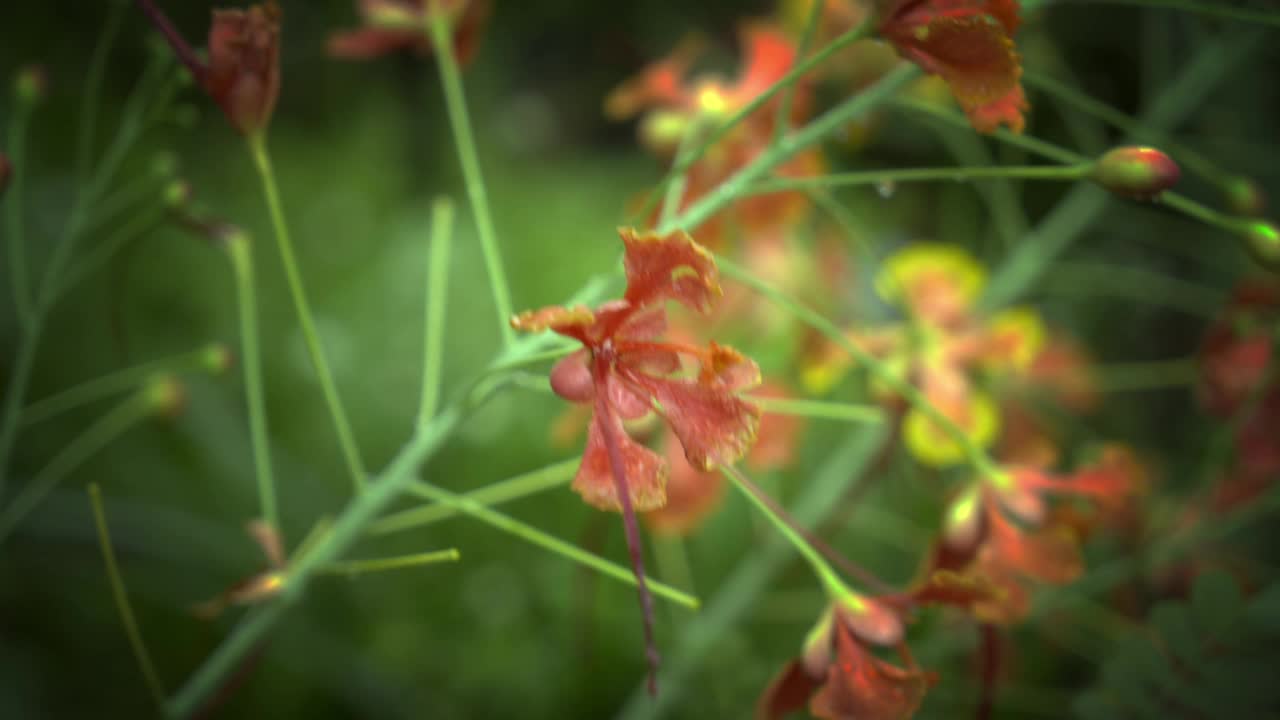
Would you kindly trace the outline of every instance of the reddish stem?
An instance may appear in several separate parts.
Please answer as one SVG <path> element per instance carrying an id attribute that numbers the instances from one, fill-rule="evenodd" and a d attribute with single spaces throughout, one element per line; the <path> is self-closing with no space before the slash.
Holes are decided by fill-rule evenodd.
<path id="1" fill-rule="evenodd" d="M 626 539 L 630 558 L 637 583 L 643 618 L 643 628 L 648 668 L 648 691 L 651 696 L 657 696 L 657 673 L 660 662 L 653 633 L 653 602 L 646 581 L 637 519 L 631 502 L 619 440 L 616 436 L 613 412 L 604 390 L 609 369 L 609 359 L 607 353 L 597 352 L 594 357 L 593 380 L 597 389 L 595 411 L 599 416 L 597 423 L 604 441 L 623 517 Z"/>
<path id="2" fill-rule="evenodd" d="M 197 83 L 203 85 L 207 67 L 198 57 L 192 47 L 173 25 L 166 15 L 150 0 L 137 0 L 137 4 L 155 27 L 160 31 L 172 48 L 178 58 L 188 69 L 192 74 Z"/>
<path id="3" fill-rule="evenodd" d="M 980 697 L 975 716 L 976 720 L 989 720 L 993 712 L 1001 659 L 1001 646 L 999 633 L 993 624 L 983 622 L 980 626 L 981 644 L 980 648 L 981 658 L 981 674 Z"/>

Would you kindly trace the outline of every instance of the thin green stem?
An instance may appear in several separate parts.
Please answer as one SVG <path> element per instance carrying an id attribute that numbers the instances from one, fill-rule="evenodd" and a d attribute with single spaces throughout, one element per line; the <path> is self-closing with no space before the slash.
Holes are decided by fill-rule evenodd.
<path id="1" fill-rule="evenodd" d="M 455 548 L 443 550 L 384 558 L 345 561 L 331 563 L 320 569 L 320 572 L 344 575 L 352 577 L 367 573 L 401 569 L 450 562 L 458 562 L 461 558 L 461 553 Z"/>
<path id="2" fill-rule="evenodd" d="M 450 256 L 454 210 L 452 202 L 447 198 L 438 198 L 433 205 L 427 278 L 424 337 L 424 358 L 422 392 L 417 421 L 422 424 L 428 421 L 438 410 L 443 369 L 443 354 L 445 339 L 446 311 L 448 297 Z"/>
<path id="3" fill-rule="evenodd" d="M 659 216 L 659 224 L 667 224 L 674 218 L 679 211 L 687 185 L 688 176 L 686 172 L 678 175 L 668 184 Z M 707 125 L 703 119 L 699 118 L 692 123 L 681 140 L 677 149 L 676 158 L 676 164 L 687 163 L 695 148 L 695 142 L 705 129 Z"/>
<path id="4" fill-rule="evenodd" d="M 1111 294 L 1133 301 L 1167 307 L 1205 318 L 1213 318 L 1220 312 L 1225 296 L 1220 290 L 1212 289 L 1155 271 L 1103 262 L 1063 261 L 1055 264 L 1054 272 L 1043 279 L 1034 294 L 1065 293 L 1096 299 Z"/>
<path id="5" fill-rule="evenodd" d="M 838 200 L 834 195 L 823 188 L 808 188 L 805 192 L 813 204 L 826 212 L 851 244 L 860 261 L 869 267 L 873 261 L 871 250 L 866 241 L 867 234 L 862 231 L 857 220 Z"/>
<path id="6" fill-rule="evenodd" d="M 444 504 L 502 531 L 597 571 L 604 575 L 633 586 L 637 584 L 636 577 L 630 569 L 596 556 L 533 527 L 492 510 L 464 496 L 452 493 L 426 483 L 419 482 L 413 485 L 410 491 L 423 498 Z M 698 599 L 686 593 L 659 582 L 648 579 L 647 583 L 654 594 L 692 609 L 700 607 Z"/>
<path id="7" fill-rule="evenodd" d="M 462 497 L 485 507 L 492 507 L 563 486 L 573 478 L 581 461 L 580 458 L 573 458 L 501 481 L 468 493 Z M 457 515 L 459 511 L 453 506 L 437 503 L 433 503 L 422 507 L 413 508 L 389 515 L 372 524 L 367 531 L 372 535 L 381 535 L 420 528 Z"/>
<path id="8" fill-rule="evenodd" d="M 58 282 L 54 297 L 64 295 L 69 289 L 106 264 L 122 249 L 132 241 L 142 236 L 160 224 L 164 217 L 167 208 L 162 204 L 131 215 L 127 221 L 103 240 L 97 243 L 83 255 L 81 259 L 66 270 Z"/>
<path id="9" fill-rule="evenodd" d="M 961 427 L 937 409 L 913 384 L 902 378 L 879 360 L 853 343 L 831 322 L 731 261 L 721 257 L 717 263 L 724 274 L 752 288 L 769 299 L 776 305 L 828 338 L 866 368 L 878 380 L 890 388 L 951 437 L 963 450 L 971 466 L 984 478 L 998 475 L 998 469 L 987 453 L 972 440 Z"/>
<path id="10" fill-rule="evenodd" d="M 513 312 L 509 286 L 499 248 L 471 126 L 458 63 L 454 53 L 448 14 L 439 0 L 432 0 L 427 15 L 427 34 L 433 44 L 447 111 L 484 260 L 489 277 L 492 296 L 504 345 L 509 346 L 514 342 L 515 336 L 509 322 Z"/>
<path id="11" fill-rule="evenodd" d="M 15 305 L 20 327 L 26 329 L 32 322 L 32 297 L 28 274 L 24 220 L 25 182 L 27 167 L 26 156 L 29 118 L 32 110 L 31 103 L 20 100 L 14 110 L 9 128 L 8 145 L 12 168 L 7 202 L 8 258 Z"/>
<path id="12" fill-rule="evenodd" d="M 122 0 L 115 0 L 114 6 L 109 14 L 89 61 L 85 82 L 81 120 L 78 130 L 76 161 L 76 176 L 82 184 L 88 180 L 92 163 L 93 145 L 99 107 L 101 100 L 101 90 L 108 58 L 119 32 L 128 4 Z"/>
<path id="13" fill-rule="evenodd" d="M 20 333 L 13 369 L 4 393 L 3 415 L 0 419 L 0 508 L 2 508 L 9 473 L 11 456 L 18 435 L 22 412 L 22 408 L 34 363 L 35 356 L 43 326 L 43 316 L 35 315 L 26 329 Z"/>
<path id="14" fill-rule="evenodd" d="M 114 552 L 105 515 L 99 485 L 91 483 L 88 488 L 98 539 L 114 600 L 131 649 L 139 666 L 149 691 L 158 708 L 163 708 L 165 701 L 164 688 L 146 645 L 141 635 Z"/>
<path id="15" fill-rule="evenodd" d="M 259 509 L 263 520 L 274 530 L 280 530 L 274 474 L 272 463 L 259 337 L 258 314 L 252 244 L 248 235 L 240 231 L 227 238 L 225 248 L 230 258 L 235 277 L 239 314 L 243 373 L 253 458 L 259 497 Z"/>
<path id="16" fill-rule="evenodd" d="M 135 207 L 143 203 L 163 196 L 167 184 L 172 178 L 167 175 L 161 178 L 149 173 L 125 181 L 124 186 L 97 202 L 86 225 L 86 229 L 93 230 L 122 214 L 134 215 Z"/>
<path id="17" fill-rule="evenodd" d="M 751 396 L 750 401 L 760 407 L 763 412 L 770 414 L 786 415 L 858 423 L 883 423 L 885 419 L 884 412 L 876 406 L 831 402 Z"/>
<path id="18" fill-rule="evenodd" d="M 779 515 L 775 510 L 772 503 L 766 500 L 762 491 L 740 472 L 733 467 L 721 465 L 719 469 L 751 503 L 801 555 L 810 565 L 825 590 L 834 598 L 849 592 L 844 583 L 822 556 L 801 534 L 790 522 Z"/>
<path id="19" fill-rule="evenodd" d="M 323 396 L 335 426 L 342 454 L 356 492 L 363 490 L 366 482 L 366 473 L 354 435 L 335 383 L 314 322 L 314 318 L 305 290 L 288 229 L 264 136 L 260 133 L 248 135 L 248 146 L 258 171 L 292 298 L 309 354 L 316 372 Z"/>
<path id="20" fill-rule="evenodd" d="M 30 425 L 42 422 L 74 409 L 105 398 L 135 389 L 146 382 L 151 377 L 160 373 L 180 373 L 204 369 L 212 371 L 213 353 L 223 353 L 223 347 L 219 344 L 212 344 L 199 349 L 151 361 L 116 371 L 91 379 L 29 404 L 22 411 L 22 425 Z"/>
<path id="21" fill-rule="evenodd" d="M 154 400 L 149 388 L 143 388 L 103 415 L 69 443 L 40 471 L 30 481 L 0 513 L 0 545 L 4 542 L 16 528 L 48 495 L 61 480 L 99 451 L 154 412 Z"/>
<path id="22" fill-rule="evenodd" d="M 817 32 L 826 3 L 825 0 L 820 0 L 811 3 L 810 10 L 797 47 L 795 56 L 798 61 L 809 51 Z M 786 134 L 790 128 L 792 110 L 797 82 L 789 83 L 783 90 L 776 117 L 772 143 L 778 143 Z"/>
<path id="23" fill-rule="evenodd" d="M 660 234 L 677 229 L 697 226 L 743 194 L 749 186 L 800 151 L 819 142 L 840 126 L 874 109 L 909 81 L 918 76 L 919 70 L 912 65 L 900 67 L 890 72 L 873 86 L 838 105 L 817 118 L 803 129 L 791 134 L 759 155 L 747 165 L 684 211 L 670 223 L 658 228 Z"/>
<path id="24" fill-rule="evenodd" d="M 894 169 L 875 171 L 862 171 L 801 178 L 774 178 L 760 181 L 747 188 L 747 195 L 776 193 L 815 188 L 830 188 L 891 183 L 929 181 L 948 181 L 960 183 L 978 180 L 1004 179 L 1042 180 L 1071 182 L 1085 179 L 1092 168 L 1092 163 L 1082 163 L 1076 165 L 1054 166 L 954 167 Z"/>
<path id="25" fill-rule="evenodd" d="M 869 35 L 873 24 L 869 21 L 844 33 L 806 59 L 798 63 L 779 80 L 754 97 L 745 105 L 714 128 L 684 162 L 675 162 L 652 191 L 647 202 L 639 213 L 640 218 L 650 216 L 669 184 L 687 172 L 708 150 L 725 137 L 748 117 L 757 111 L 779 92 L 793 84 L 810 71 L 824 62 L 838 51 Z M 784 137 L 772 146 L 777 147 L 787 143 Z M 686 223 L 685 226 L 697 225 Z"/>
<path id="26" fill-rule="evenodd" d="M 1236 21 L 1276 28 L 1280 28 L 1280 13 L 1227 6 L 1219 2 L 1199 2 L 1195 0 L 1071 0 L 1072 3 L 1096 3 L 1128 5 L 1147 8 L 1180 11 L 1220 19 Z"/>

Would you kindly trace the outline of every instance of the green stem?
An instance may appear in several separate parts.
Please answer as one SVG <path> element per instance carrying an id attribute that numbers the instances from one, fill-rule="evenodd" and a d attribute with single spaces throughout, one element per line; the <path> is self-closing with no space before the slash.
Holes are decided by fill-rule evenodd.
<path id="1" fill-rule="evenodd" d="M 775 121 L 773 143 L 780 142 L 790 129 L 791 116 L 797 82 L 791 82 L 783 89 Z M 810 11 L 797 47 L 795 56 L 797 61 L 803 58 L 811 46 L 817 32 L 826 3 L 825 0 L 811 2 Z"/>
<path id="2" fill-rule="evenodd" d="M 658 228 L 659 234 L 682 228 L 695 227 L 738 198 L 755 182 L 800 151 L 823 140 L 839 127 L 877 107 L 909 81 L 919 75 L 919 71 L 914 65 L 899 67 L 886 75 L 873 86 L 838 105 L 817 118 L 804 128 L 788 136 L 759 155 L 747 165 L 684 211 L 670 223 Z"/>
<path id="3" fill-rule="evenodd" d="M 258 171 L 292 298 L 309 354 L 316 372 L 326 404 L 335 426 L 341 451 L 355 489 L 358 493 L 365 488 L 366 473 L 354 435 L 336 386 L 314 322 L 314 317 L 308 301 L 283 211 L 278 189 L 264 136 L 260 133 L 248 135 L 248 146 Z"/>
<path id="4" fill-rule="evenodd" d="M 867 36 L 872 31 L 872 23 L 868 21 L 840 36 L 805 60 L 800 62 L 775 83 L 763 91 L 716 127 L 684 161 L 674 163 L 650 194 L 649 199 L 639 213 L 639 217 L 649 217 L 668 185 L 689 170 L 708 150 L 725 137 L 748 117 L 757 111 L 779 92 L 792 84 L 840 50 Z M 787 143 L 785 138 L 772 145 L 775 149 Z M 692 227 L 699 223 L 683 223 L 683 227 Z"/>
<path id="5" fill-rule="evenodd" d="M 211 370 L 211 354 L 223 352 L 222 345 L 212 344 L 205 347 L 184 353 L 147 362 L 94 378 L 29 404 L 22 411 L 21 425 L 30 425 L 42 422 L 74 409 L 111 396 L 134 389 L 146 382 L 148 378 L 159 373 L 179 373 L 203 369 Z"/>
<path id="6" fill-rule="evenodd" d="M 418 425 L 426 422 L 438 411 L 443 367 L 443 354 L 445 339 L 446 312 L 450 272 L 450 256 L 454 210 L 452 202 L 446 198 L 438 198 L 433 205 L 427 280 L 424 337 L 424 359 L 422 393 L 418 415 Z"/>
<path id="7" fill-rule="evenodd" d="M 887 183 L 927 181 L 943 181 L 962 182 L 991 179 L 1014 179 L 1064 181 L 1070 182 L 1085 179 L 1093 167 L 1093 163 L 1082 163 L 1077 165 L 1053 166 L 962 167 L 917 168 L 851 172 L 812 177 L 794 178 L 776 178 L 760 181 L 747 188 L 746 194 L 751 195 L 774 193 L 815 188 L 829 188 Z"/>
<path id="8" fill-rule="evenodd" d="M 974 443 L 959 425 L 939 411 L 913 384 L 901 378 L 878 359 L 853 343 L 831 322 L 731 261 L 720 256 L 717 263 L 724 274 L 752 288 L 801 321 L 828 338 L 852 357 L 859 364 L 867 368 L 876 379 L 890 388 L 950 436 L 963 449 L 970 464 L 983 478 L 998 475 L 997 466 L 983 449 Z"/>
<path id="9" fill-rule="evenodd" d="M 420 481 L 412 486 L 411 492 L 424 498 L 444 504 L 491 526 L 585 566 L 626 584 L 637 585 L 636 577 L 630 569 L 603 559 L 533 527 L 492 510 L 466 497 L 452 493 Z M 697 598 L 662 583 L 651 580 L 646 581 L 654 594 L 696 610 L 700 606 Z"/>
<path id="10" fill-rule="evenodd" d="M 845 584 L 821 555 L 788 520 L 780 516 L 775 510 L 772 503 L 765 499 L 763 492 L 741 473 L 731 466 L 720 466 L 720 471 L 731 480 L 734 485 L 801 555 L 809 563 L 823 587 L 833 597 L 838 597 L 848 592 Z"/>
<path id="11" fill-rule="evenodd" d="M 875 406 L 831 402 L 776 398 L 756 396 L 748 396 L 749 400 L 760 407 L 763 412 L 771 414 L 786 415 L 859 423 L 883 423 L 885 419 L 884 411 Z"/>
<path id="12" fill-rule="evenodd" d="M 510 346 L 516 338 L 509 322 L 513 312 L 509 287 L 498 245 L 470 121 L 458 63 L 454 54 L 448 15 L 439 0 L 432 0 L 431 9 L 427 14 L 427 32 L 433 43 L 447 110 L 480 244 L 490 281 L 490 286 L 504 346 Z"/>
<path id="13" fill-rule="evenodd" d="M 19 100 L 13 114 L 9 130 L 8 143 L 12 169 L 7 204 L 8 236 L 8 259 L 17 315 L 20 327 L 26 329 L 32 322 L 32 299 L 28 273 L 24 221 L 25 179 L 27 167 L 26 154 L 28 120 L 32 110 L 31 103 Z"/>
<path id="14" fill-rule="evenodd" d="M 345 575 L 351 577 L 367 573 L 401 569 L 446 562 L 458 562 L 461 558 L 461 554 L 455 547 L 451 549 L 385 558 L 346 561 L 331 563 L 320 569 L 321 572 Z"/>
<path id="15" fill-rule="evenodd" d="M 1093 300 L 1111 293 L 1137 302 L 1168 307 L 1193 315 L 1211 319 L 1219 314 L 1225 295 L 1220 291 L 1211 289 L 1154 271 L 1102 262 L 1062 261 L 1055 264 L 1053 273 L 1044 278 L 1034 294 L 1061 293 L 1078 294 Z"/>
<path id="16" fill-rule="evenodd" d="M 675 217 L 678 212 L 686 190 L 688 177 L 687 173 L 679 173 L 668 185 L 664 197 L 659 218 L 659 224 L 668 224 Z M 706 123 L 700 115 L 690 126 L 680 141 L 676 155 L 676 164 L 686 163 L 694 150 L 694 144 L 699 135 L 704 131 Z"/>
<path id="17" fill-rule="evenodd" d="M 871 249 L 866 241 L 867 233 L 863 232 L 858 221 L 833 195 L 823 188 L 808 188 L 805 193 L 813 203 L 827 213 L 853 247 L 859 261 L 868 267 L 872 266 L 873 260 Z"/>
<path id="18" fill-rule="evenodd" d="M 4 542 L 28 514 L 35 509 L 63 478 L 128 430 L 153 413 L 155 409 L 153 397 L 149 387 L 141 389 L 106 413 L 65 446 L 43 469 L 39 471 L 13 500 L 0 513 L 0 545 Z"/>
<path id="19" fill-rule="evenodd" d="M 230 257 L 235 277 L 239 313 L 243 372 L 253 458 L 259 496 L 259 507 L 262 519 L 274 530 L 280 531 L 279 518 L 269 435 L 261 355 L 252 242 L 247 234 L 238 231 L 226 239 L 225 248 Z"/>
<path id="20" fill-rule="evenodd" d="M 479 505 L 490 507 L 526 497 L 551 489 L 561 487 L 573 478 L 581 461 L 580 458 L 574 458 L 498 482 L 468 493 L 462 497 Z M 459 510 L 452 506 L 439 503 L 406 510 L 386 516 L 370 526 L 368 534 L 381 535 L 419 528 L 459 514 Z"/>
<path id="21" fill-rule="evenodd" d="M 165 700 L 163 686 L 148 650 L 143 640 L 120 572 L 108 529 L 99 486 L 92 482 L 88 488 L 98 539 L 114 600 L 131 649 L 140 668 L 149 691 L 158 708 L 163 708 Z"/>
<path id="22" fill-rule="evenodd" d="M 101 95 L 101 90 L 108 57 L 118 35 L 128 4 L 123 0 L 115 0 L 114 7 L 110 13 L 90 58 L 86 77 L 81 122 L 79 126 L 76 159 L 76 175 L 81 183 L 87 182 L 92 164 L 93 144 Z"/>
<path id="23" fill-rule="evenodd" d="M 35 315 L 29 325 L 20 334 L 17 345 L 17 353 L 11 375 L 5 389 L 3 415 L 0 419 L 0 508 L 3 508 L 4 495 L 9 474 L 11 456 L 18 435 L 23 404 L 43 326 L 43 316 Z"/>
<path id="24" fill-rule="evenodd" d="M 132 215 L 127 221 L 107 237 L 93 246 L 80 260 L 67 269 L 57 283 L 54 297 L 61 296 L 87 276 L 109 262 L 118 252 L 132 241 L 142 236 L 154 228 L 163 220 L 166 210 L 163 204 Z"/>
<path id="25" fill-rule="evenodd" d="M 1108 4 L 1128 5 L 1147 8 L 1172 10 L 1197 14 L 1209 17 L 1280 28 L 1280 13 L 1225 6 L 1219 2 L 1209 3 L 1192 0 L 1072 0 L 1076 3 L 1093 2 Z"/>

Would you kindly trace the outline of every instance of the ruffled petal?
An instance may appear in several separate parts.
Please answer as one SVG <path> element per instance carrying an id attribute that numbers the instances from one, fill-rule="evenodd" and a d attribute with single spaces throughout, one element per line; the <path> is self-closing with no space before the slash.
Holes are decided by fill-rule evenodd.
<path id="1" fill-rule="evenodd" d="M 813 693 L 820 686 L 820 681 L 816 680 L 807 673 L 802 663 L 792 660 L 773 679 L 757 701 L 755 716 L 757 720 L 780 720 L 804 707 Z"/>
<path id="2" fill-rule="evenodd" d="M 810 702 L 810 710 L 815 717 L 836 720 L 898 720 L 911 717 L 919 707 L 930 684 L 929 675 L 917 669 L 905 669 L 879 659 L 863 648 L 854 638 L 849 629 L 838 623 L 835 632 L 836 660 L 829 668 L 826 682 Z"/>
<path id="3" fill-rule="evenodd" d="M 684 38 L 668 57 L 653 64 L 644 70 L 637 76 L 626 81 L 609 93 L 605 101 L 605 112 L 608 117 L 618 120 L 627 119 L 649 107 L 682 107 L 691 101 L 690 93 L 684 84 L 685 73 L 702 49 L 702 42 L 693 36 Z"/>
<path id="4" fill-rule="evenodd" d="M 510 318 L 510 324 L 513 329 L 526 332 L 541 332 L 549 329 L 559 334 L 574 338 L 585 343 L 591 340 L 597 325 L 596 314 L 587 307 L 579 305 L 571 308 L 552 306 L 523 312 Z"/>
<path id="5" fill-rule="evenodd" d="M 1064 584 L 1075 580 L 1083 571 L 1083 563 L 1077 538 L 1069 529 L 1061 526 L 1051 526 L 1038 530 L 1023 530 L 1010 523 L 997 508 L 992 507 L 988 513 L 989 533 L 986 550 L 992 553 L 990 561 L 1024 576 L 1050 584 Z"/>
<path id="6" fill-rule="evenodd" d="M 762 377 L 759 367 L 755 362 L 732 347 L 719 345 L 712 340 L 699 376 L 699 382 L 706 385 L 719 387 L 727 391 L 743 391 L 752 389 L 760 384 Z"/>
<path id="7" fill-rule="evenodd" d="M 739 398 L 723 388 L 711 386 L 688 380 L 666 379 L 638 374 L 629 374 L 631 381 L 647 389 L 658 402 L 660 412 L 677 436 L 691 465 L 702 470 L 709 470 L 736 462 L 749 450 L 757 434 L 761 413 L 758 407 Z"/>
<path id="8" fill-rule="evenodd" d="M 593 417 L 582 462 L 571 486 L 588 504 L 603 510 L 619 512 L 621 507 L 610 463 L 601 423 L 612 423 L 611 431 L 617 439 L 626 477 L 625 482 L 633 509 L 639 513 L 661 507 L 666 501 L 665 491 L 668 469 L 666 464 L 657 454 L 633 441 L 626 433 L 619 419 L 611 415 L 603 417 L 597 412 Z"/>
<path id="9" fill-rule="evenodd" d="M 627 279 L 626 300 L 636 308 L 646 307 L 668 299 L 677 301 L 698 312 L 706 313 L 710 311 L 712 303 L 722 295 L 717 269 L 712 255 L 685 232 L 677 231 L 666 235 L 638 234 L 634 229 L 624 228 L 619 231 L 625 246 L 624 262 Z"/>

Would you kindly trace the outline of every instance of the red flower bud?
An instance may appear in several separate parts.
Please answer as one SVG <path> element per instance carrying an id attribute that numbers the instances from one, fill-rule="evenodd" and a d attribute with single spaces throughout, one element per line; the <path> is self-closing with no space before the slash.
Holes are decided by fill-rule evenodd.
<path id="1" fill-rule="evenodd" d="M 208 41 L 209 64 L 202 80 L 206 91 L 221 107 L 232 125 L 245 135 L 263 131 L 269 123 L 277 100 L 280 84 L 279 59 L 279 44 L 281 11 L 275 1 L 253 6 L 247 10 L 214 10 Z"/>
<path id="2" fill-rule="evenodd" d="M 1148 147 L 1129 146 L 1114 149 L 1103 155 L 1096 163 L 1091 174 L 1092 180 L 1115 194 L 1137 200 L 1154 200 L 1160 193 L 1173 187 L 1179 180 L 1181 173 L 1177 164 L 1165 153 L 1157 149 Z"/>

